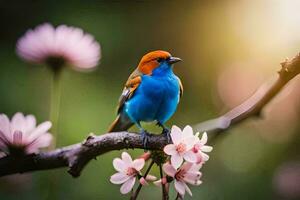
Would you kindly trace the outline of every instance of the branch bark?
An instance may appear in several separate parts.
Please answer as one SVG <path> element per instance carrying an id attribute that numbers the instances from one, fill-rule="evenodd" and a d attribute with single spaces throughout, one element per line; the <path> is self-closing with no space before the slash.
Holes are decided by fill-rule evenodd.
<path id="1" fill-rule="evenodd" d="M 109 151 L 133 148 L 138 148 L 143 149 L 142 139 L 140 135 L 136 133 L 122 132 L 117 132 L 113 133 L 109 133 L 99 136 L 90 136 L 83 142 L 48 152 L 36 154 L 27 155 L 19 157 L 6 156 L 6 157 L 0 159 L 0 177 L 11 174 L 28 172 L 32 171 L 45 170 L 63 167 L 69 167 L 68 172 L 74 177 L 78 177 L 85 166 L 89 161 Z M 148 150 L 156 150 L 161 149 L 168 143 L 164 136 L 151 135 L 148 142 Z"/>
<path id="2" fill-rule="evenodd" d="M 84 142 L 43 153 L 28 155 L 17 157 L 7 156 L 0 159 L 0 177 L 11 174 L 42 170 L 46 170 L 63 167 L 67 167 L 69 168 L 68 172 L 74 177 L 78 177 L 83 169 L 89 161 L 109 151 L 118 150 L 129 148 L 138 148 L 143 149 L 143 145 L 139 134 L 126 132 L 118 132 L 114 133 L 109 133 L 99 136 L 89 136 Z M 265 105 L 271 101 L 275 95 L 279 93 L 284 86 L 292 79 L 300 73 L 300 53 L 296 57 L 291 60 L 287 60 L 281 63 L 282 68 L 280 69 L 278 79 L 274 82 L 261 86 L 253 96 L 240 105 L 221 116 L 215 119 L 209 120 L 195 125 L 196 130 L 200 132 L 205 131 L 219 133 L 225 131 L 233 125 L 239 123 L 248 118 L 260 114 Z M 148 150 L 158 150 L 163 148 L 167 143 L 166 139 L 162 136 L 152 135 L 149 140 L 148 145 Z"/>

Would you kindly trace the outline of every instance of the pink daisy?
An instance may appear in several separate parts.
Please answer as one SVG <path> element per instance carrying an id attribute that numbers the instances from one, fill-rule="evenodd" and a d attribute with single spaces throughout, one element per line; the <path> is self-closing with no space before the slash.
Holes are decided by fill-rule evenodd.
<path id="1" fill-rule="evenodd" d="M 131 191 L 135 183 L 136 179 L 136 177 L 140 174 L 140 170 L 144 167 L 145 161 L 144 159 L 138 159 L 132 160 L 131 156 L 127 153 L 123 152 L 121 156 L 122 159 L 116 157 L 113 161 L 113 165 L 114 167 L 118 172 L 111 176 L 110 181 L 114 184 L 122 184 L 120 191 L 122 194 L 126 194 Z M 142 182 L 146 184 L 143 179 Z"/>
<path id="2" fill-rule="evenodd" d="M 198 165 L 186 162 L 177 170 L 170 163 L 166 163 L 163 165 L 163 169 L 166 174 L 174 179 L 174 186 L 177 192 L 182 196 L 184 196 L 186 191 L 192 197 L 192 193 L 187 184 L 187 183 L 193 185 L 199 185 L 203 182 L 200 179 L 202 174 L 199 171 L 202 166 L 203 165 Z"/>
<path id="3" fill-rule="evenodd" d="M 101 56 L 100 53 L 100 46 L 94 39 L 92 35 L 84 33 L 82 29 L 68 26 L 64 25 L 61 25 L 56 28 L 49 23 L 45 23 L 36 27 L 36 28 L 32 30 L 28 30 L 25 35 L 20 38 L 17 43 L 17 54 L 22 58 L 27 61 L 39 64 L 48 64 L 53 67 L 59 67 L 64 64 L 68 64 L 75 68 L 79 70 L 86 70 L 94 68 L 98 63 Z"/>
<path id="4" fill-rule="evenodd" d="M 50 145 L 52 139 L 52 135 L 48 131 L 51 127 L 51 121 L 44 122 L 37 126 L 35 117 L 33 115 L 29 115 L 25 116 L 21 113 L 17 113 L 12 117 L 11 122 L 5 114 L 0 114 L 0 152 L 7 154 L 17 155 L 24 154 L 37 153 L 40 148 L 46 147 Z"/>

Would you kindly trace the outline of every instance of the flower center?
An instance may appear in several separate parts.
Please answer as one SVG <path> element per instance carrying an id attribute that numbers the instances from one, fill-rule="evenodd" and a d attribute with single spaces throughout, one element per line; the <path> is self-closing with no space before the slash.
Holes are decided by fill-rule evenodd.
<path id="1" fill-rule="evenodd" d="M 131 167 L 127 168 L 126 174 L 129 176 L 134 176 L 138 173 L 136 169 Z"/>
<path id="2" fill-rule="evenodd" d="M 199 153 L 197 152 L 201 149 L 201 145 L 199 144 L 195 144 L 193 148 L 192 147 L 192 151 L 195 153 Z"/>
<path id="3" fill-rule="evenodd" d="M 176 151 L 179 153 L 185 152 L 186 150 L 186 145 L 182 143 L 179 143 L 176 147 Z"/>
<path id="4" fill-rule="evenodd" d="M 54 71 L 56 71 L 60 70 L 62 66 L 66 63 L 66 59 L 65 58 L 61 56 L 57 56 L 53 55 L 54 56 L 50 56 L 46 58 L 46 63 L 50 66 L 51 66 Z"/>
<path id="5" fill-rule="evenodd" d="M 175 177 L 175 179 L 179 181 L 183 179 L 185 174 L 185 170 L 180 169 L 176 172 Z"/>

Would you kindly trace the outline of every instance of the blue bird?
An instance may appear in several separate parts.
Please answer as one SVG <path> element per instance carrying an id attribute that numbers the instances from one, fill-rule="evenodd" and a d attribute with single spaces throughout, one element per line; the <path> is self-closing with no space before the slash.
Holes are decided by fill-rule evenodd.
<path id="1" fill-rule="evenodd" d="M 146 148 L 149 134 L 141 125 L 140 122 L 152 122 L 156 121 L 159 126 L 163 129 L 162 133 L 167 137 L 168 141 L 170 140 L 170 131 L 165 125 L 166 122 L 175 112 L 180 99 L 183 93 L 183 88 L 180 79 L 173 73 L 173 64 L 182 60 L 176 57 L 171 56 L 171 54 L 165 51 L 157 50 L 158 51 L 153 51 L 143 56 L 137 68 L 130 76 L 126 83 L 121 96 L 120 96 L 118 108 L 118 115 L 116 119 L 109 128 L 109 132 L 115 132 L 128 130 L 132 126 L 135 124 L 140 130 L 142 137 L 144 147 Z"/>

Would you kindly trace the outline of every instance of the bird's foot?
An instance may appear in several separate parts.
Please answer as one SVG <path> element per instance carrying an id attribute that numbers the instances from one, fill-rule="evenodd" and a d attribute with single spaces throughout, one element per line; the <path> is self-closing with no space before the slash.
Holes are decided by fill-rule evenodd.
<path id="1" fill-rule="evenodd" d="M 146 130 L 142 130 L 141 133 L 142 143 L 145 150 L 147 149 L 147 144 L 149 140 L 150 135 Z"/>
<path id="2" fill-rule="evenodd" d="M 170 135 L 171 131 L 167 128 L 164 127 L 162 131 L 162 133 L 167 140 L 168 143 L 172 142 L 171 141 L 171 136 Z"/>

